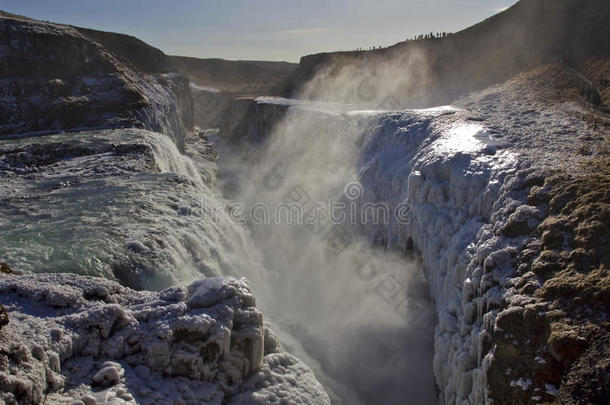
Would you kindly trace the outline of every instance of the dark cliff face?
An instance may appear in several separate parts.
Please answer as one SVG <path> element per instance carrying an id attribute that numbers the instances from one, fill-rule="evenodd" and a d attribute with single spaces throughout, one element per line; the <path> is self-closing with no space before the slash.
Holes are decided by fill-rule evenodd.
<path id="1" fill-rule="evenodd" d="M 159 131 L 171 136 L 180 147 L 186 132 L 192 127 L 192 103 L 187 80 L 170 72 L 165 54 L 132 37 L 38 21 L 1 12 L 0 20 L 0 138 L 27 133 L 52 133 L 90 128 L 113 128 L 136 127 Z"/>
<path id="2" fill-rule="evenodd" d="M 166 73 L 172 71 L 168 58 L 162 51 L 147 44 L 135 37 L 128 35 L 101 31 L 78 27 L 74 27 L 76 30 L 89 39 L 100 44 L 114 56 L 119 61 L 137 71 L 148 73 Z"/>
<path id="3" fill-rule="evenodd" d="M 169 56 L 169 60 L 173 68 L 197 85 L 211 87 L 224 92 L 230 92 L 242 96 L 269 95 L 271 87 L 284 80 L 297 69 L 298 65 L 293 63 L 283 62 L 255 61 L 231 61 L 220 59 L 204 59 L 191 57 Z"/>
<path id="4" fill-rule="evenodd" d="M 403 74 L 419 76 L 396 89 L 396 95 L 406 97 L 411 100 L 408 106 L 418 107 L 448 103 L 469 92 L 485 88 L 493 84 L 507 80 L 524 69 L 542 63 L 565 61 L 579 68 L 592 59 L 610 59 L 610 23 L 610 3 L 604 0 L 522 0 L 509 9 L 467 29 L 445 37 L 401 42 L 389 48 L 370 51 L 339 52 L 311 55 L 302 58 L 299 67 L 293 75 L 276 88 L 276 92 L 286 96 L 298 96 L 307 82 L 323 69 L 330 70 L 330 80 L 344 67 L 350 65 L 363 70 L 384 64 L 403 66 Z M 411 60 L 413 55 L 417 55 L 418 61 L 417 66 L 409 66 L 405 61 Z"/>

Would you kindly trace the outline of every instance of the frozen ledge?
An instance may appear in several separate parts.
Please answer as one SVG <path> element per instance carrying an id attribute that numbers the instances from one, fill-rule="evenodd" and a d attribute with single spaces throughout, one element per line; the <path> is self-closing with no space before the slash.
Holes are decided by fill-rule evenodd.
<path id="1" fill-rule="evenodd" d="M 44 402 L 58 404 L 242 404 L 275 403 L 284 400 L 291 404 L 330 404 L 329 398 L 308 367 L 295 357 L 280 351 L 279 343 L 273 332 L 264 325 L 262 313 L 255 306 L 255 299 L 245 279 L 213 278 L 200 280 L 187 287 L 172 287 L 161 292 L 135 291 L 105 279 L 68 274 L 47 274 L 0 275 L 0 301 L 8 310 L 10 322 L 0 329 L 0 402 L 8 404 L 36 404 Z"/>
<path id="2" fill-rule="evenodd" d="M 412 246 L 421 253 L 437 315 L 433 369 L 440 392 L 439 403 L 444 404 L 501 404 L 514 402 L 515 398 L 524 398 L 530 387 L 544 402 L 556 399 L 552 392 L 546 393 L 537 386 L 513 383 L 533 380 L 532 374 L 539 371 L 529 365 L 536 357 L 549 358 L 544 345 L 534 344 L 539 312 L 545 307 L 531 295 L 516 294 L 516 285 L 531 282 L 532 292 L 540 285 L 516 266 L 523 260 L 527 260 L 526 247 L 538 239 L 537 227 L 546 217 L 548 209 L 543 172 L 525 163 L 511 146 L 489 132 L 484 125 L 468 117 L 466 112 L 445 115 L 441 111 L 431 114 L 416 111 L 382 117 L 375 132 L 364 148 L 360 177 L 366 194 L 373 201 L 383 201 L 393 206 L 403 202 L 408 204 L 410 217 L 406 224 L 394 223 L 387 234 L 390 243 L 399 247 Z M 513 313 L 517 319 L 510 326 L 506 315 Z M 541 378 L 536 383 L 543 386 L 549 381 Z M 524 311 L 531 315 L 528 320 L 521 317 Z M 372 234 L 376 229 L 367 229 Z"/>

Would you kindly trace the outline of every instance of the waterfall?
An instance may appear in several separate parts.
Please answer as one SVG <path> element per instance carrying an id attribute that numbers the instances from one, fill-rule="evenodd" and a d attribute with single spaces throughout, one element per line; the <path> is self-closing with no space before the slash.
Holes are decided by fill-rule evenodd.
<path id="1" fill-rule="evenodd" d="M 493 353 L 482 349 L 503 296 L 499 286 L 491 285 L 483 269 L 483 262 L 510 277 L 510 254 L 522 243 L 502 236 L 501 228 L 527 197 L 525 174 L 516 169 L 517 158 L 481 122 L 468 119 L 468 113 L 451 107 L 397 112 L 351 110 L 329 104 L 291 103 L 280 122 L 266 123 L 263 116 L 245 118 L 254 125 L 272 129 L 269 134 L 243 138 L 240 145 L 217 143 L 221 153 L 218 168 L 221 195 L 212 181 L 216 176 L 216 165 L 208 159 L 183 156 L 168 137 L 142 130 L 102 130 L 4 141 L 1 152 L 2 204 L 0 242 L 4 248 L 2 260 L 23 271 L 62 271 L 113 278 L 135 288 L 159 289 L 200 278 L 231 275 L 248 277 L 266 320 L 272 323 L 285 347 L 309 364 L 337 402 L 349 404 L 435 402 L 435 382 L 442 390 L 441 404 L 467 399 L 483 402 L 485 394 L 484 368 Z M 265 100 L 253 113 L 264 114 L 274 100 Z"/>
<path id="2" fill-rule="evenodd" d="M 430 136 L 422 127 L 438 114 L 412 114 L 413 129 L 407 134 L 404 121 L 401 129 L 382 123 L 387 113 L 322 110 L 301 105 L 290 109 L 262 144 L 249 144 L 225 152 L 219 163 L 219 173 L 237 208 L 234 219 L 250 224 L 255 244 L 261 251 L 273 295 L 263 299 L 261 304 L 268 316 L 276 323 L 282 341 L 298 355 L 318 364 L 317 375 L 333 393 L 335 403 L 358 404 L 400 404 L 409 398 L 418 403 L 433 403 L 435 399 L 432 371 L 432 350 L 434 319 L 428 297 L 428 288 L 418 258 L 405 243 L 395 242 L 393 230 L 397 221 L 411 221 L 405 206 L 394 202 L 392 195 L 402 193 L 389 185 L 384 194 L 378 194 L 370 174 L 372 160 L 367 158 L 382 134 L 388 140 L 398 138 L 406 146 L 413 145 L 412 153 L 400 157 L 396 173 L 408 177 L 408 163 L 422 141 Z M 384 148 L 385 156 L 374 156 L 389 166 L 398 162 Z"/>

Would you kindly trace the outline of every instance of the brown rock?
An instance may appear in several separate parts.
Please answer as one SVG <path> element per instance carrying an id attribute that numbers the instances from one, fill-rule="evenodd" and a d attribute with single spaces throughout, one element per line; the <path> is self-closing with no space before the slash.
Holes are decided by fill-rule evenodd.
<path id="1" fill-rule="evenodd" d="M 575 329 L 571 329 L 565 325 L 554 324 L 549 340 L 549 352 L 557 361 L 567 366 L 568 366 L 581 355 L 586 350 L 587 342 L 584 337 L 580 336 L 579 331 Z"/>
<path id="2" fill-rule="evenodd" d="M 4 306 L 0 304 L 0 329 L 9 323 L 9 319 L 8 312 Z"/>

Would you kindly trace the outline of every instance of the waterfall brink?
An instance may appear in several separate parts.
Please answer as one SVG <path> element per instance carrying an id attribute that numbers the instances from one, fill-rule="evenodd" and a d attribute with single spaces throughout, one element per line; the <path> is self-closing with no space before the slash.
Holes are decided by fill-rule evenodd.
<path id="1" fill-rule="evenodd" d="M 151 133 L 145 136 L 145 141 L 150 144 L 153 153 L 157 164 L 162 173 L 174 173 L 191 179 L 198 183 L 198 185 L 203 186 L 203 182 L 201 174 L 192 161 L 180 153 L 174 143 L 169 138 L 160 136 Z"/>
<path id="2" fill-rule="evenodd" d="M 103 130 L 3 142 L 2 170 L 7 174 L 1 188 L 10 198 L 5 199 L 1 219 L 6 226 L 0 237 L 4 259 L 23 271 L 41 272 L 60 271 L 117 279 L 125 285 L 140 289 L 160 289 L 177 284 L 186 284 L 202 277 L 240 276 L 246 273 L 261 278 L 260 260 L 245 228 L 231 221 L 225 210 L 226 203 L 204 179 L 212 178 L 213 174 L 203 172 L 187 157 L 181 154 L 170 138 L 161 134 L 142 130 Z"/>

